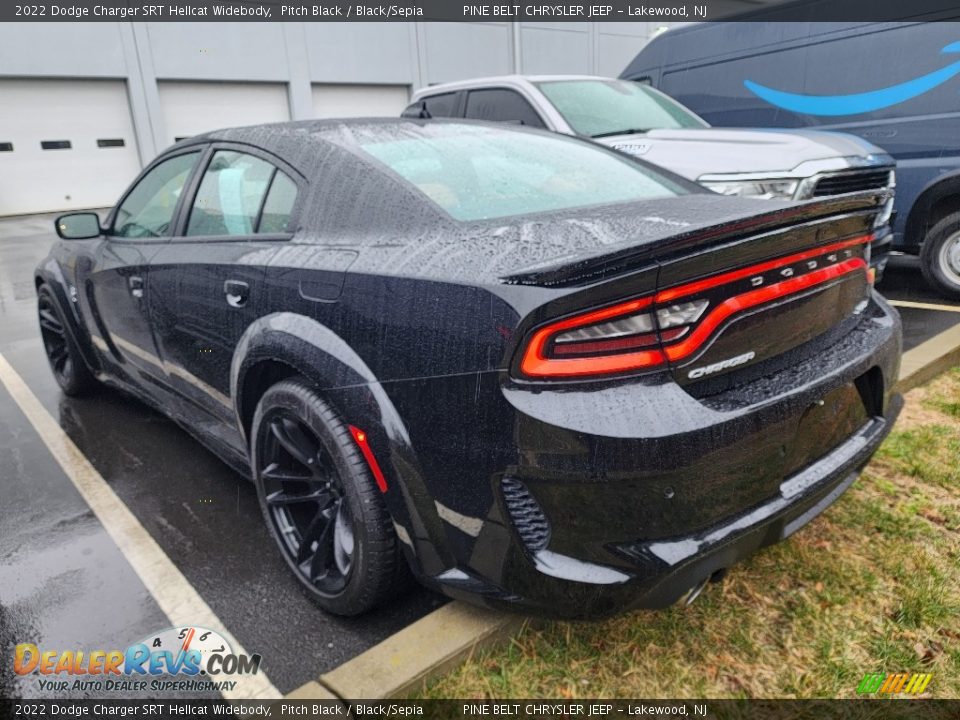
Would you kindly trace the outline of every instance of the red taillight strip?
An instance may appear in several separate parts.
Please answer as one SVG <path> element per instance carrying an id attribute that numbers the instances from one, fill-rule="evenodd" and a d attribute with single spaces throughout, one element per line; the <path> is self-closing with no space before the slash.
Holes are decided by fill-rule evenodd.
<path id="1" fill-rule="evenodd" d="M 651 297 L 640 298 L 607 307 L 546 325 L 535 332 L 529 341 L 520 364 L 521 371 L 529 377 L 556 378 L 612 374 L 640 369 L 651 369 L 670 361 L 681 360 L 693 354 L 706 342 L 721 323 L 735 313 L 790 295 L 861 269 L 867 269 L 867 261 L 861 257 L 856 257 L 767 286 L 755 289 L 729 298 L 713 308 L 694 328 L 693 332 L 680 342 L 657 349 L 593 357 L 569 358 L 545 357 L 545 351 L 552 336 L 567 329 L 592 325 L 611 318 L 633 314 L 640 310 L 694 294 L 798 262 L 873 241 L 873 235 L 869 234 L 797 253 L 664 290 Z M 672 338 L 664 336 L 672 331 L 660 332 L 661 343 L 669 343 Z"/>
<path id="2" fill-rule="evenodd" d="M 654 367 L 665 363 L 665 355 L 659 350 L 652 350 L 608 356 L 571 359 L 547 359 L 526 354 L 520 367 L 524 373 L 533 377 L 572 377 L 611 374 L 637 369 Z"/>
<path id="3" fill-rule="evenodd" d="M 629 315 L 652 305 L 653 297 L 646 297 L 625 302 L 547 325 L 534 333 L 521 360 L 521 371 L 530 377 L 574 377 L 587 375 L 608 374 L 661 364 L 666 360 L 659 349 L 599 357 L 558 359 L 545 357 L 544 350 L 551 336 L 569 328 L 587 326 L 618 316 Z"/>
<path id="4" fill-rule="evenodd" d="M 681 342 L 664 348 L 667 358 L 672 361 L 680 360 L 696 352 L 722 322 L 733 314 L 800 291 L 847 274 L 859 269 L 866 269 L 867 263 L 863 258 L 857 257 L 806 274 L 729 298 L 718 306 L 702 320 L 691 335 Z"/>
<path id="5" fill-rule="evenodd" d="M 872 241 L 873 235 L 869 234 L 828 245 L 815 248 L 788 256 L 781 257 L 765 262 L 664 290 L 658 293 L 655 298 L 658 303 L 668 302 L 674 299 L 687 296 L 787 265 L 857 245 L 866 244 Z"/>
<path id="6" fill-rule="evenodd" d="M 373 475 L 379 489 L 384 494 L 387 490 L 387 484 L 383 473 L 371 449 L 365 432 L 352 425 L 348 425 L 349 430 L 365 459 Z"/>

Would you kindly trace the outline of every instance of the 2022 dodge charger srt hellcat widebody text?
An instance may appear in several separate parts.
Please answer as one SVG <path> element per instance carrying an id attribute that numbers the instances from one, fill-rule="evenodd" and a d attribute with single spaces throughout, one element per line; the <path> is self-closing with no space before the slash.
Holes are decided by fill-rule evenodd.
<path id="1" fill-rule="evenodd" d="M 252 475 L 269 529 L 289 567 L 323 609 L 355 615 L 381 602 L 409 568 L 427 585 L 486 605 L 568 617 L 597 617 L 634 607 L 667 606 L 757 549 L 786 537 L 826 508 L 847 488 L 890 428 L 902 401 L 893 393 L 900 357 L 899 317 L 870 286 L 868 269 L 871 234 L 886 197 L 874 192 L 795 203 L 725 197 L 590 141 L 532 129 L 461 121 L 357 120 L 283 124 L 217 131 L 178 143 L 149 165 L 101 225 L 94 213 L 73 213 L 56 221 L 61 238 L 36 272 L 42 335 L 56 378 L 67 395 L 91 389 L 97 381 L 122 386 L 169 415 L 235 468 Z"/>

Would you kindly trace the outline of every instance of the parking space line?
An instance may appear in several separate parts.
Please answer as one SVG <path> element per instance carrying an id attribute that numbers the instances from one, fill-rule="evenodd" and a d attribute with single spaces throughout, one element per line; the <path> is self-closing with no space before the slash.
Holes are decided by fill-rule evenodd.
<path id="1" fill-rule="evenodd" d="M 899 300 L 888 300 L 888 304 L 898 307 L 932 310 L 960 313 L 960 306 L 909 301 Z"/>
<path id="2" fill-rule="evenodd" d="M 172 627 L 188 624 L 218 629 L 230 643 L 235 653 L 246 653 L 238 641 L 227 630 L 214 612 L 126 506 L 44 407 L 4 356 L 0 353 L 0 380 L 66 474 L 169 620 Z M 256 675 L 239 676 L 235 689 L 223 692 L 223 696 L 229 700 L 279 698 L 281 694 L 261 669 Z"/>

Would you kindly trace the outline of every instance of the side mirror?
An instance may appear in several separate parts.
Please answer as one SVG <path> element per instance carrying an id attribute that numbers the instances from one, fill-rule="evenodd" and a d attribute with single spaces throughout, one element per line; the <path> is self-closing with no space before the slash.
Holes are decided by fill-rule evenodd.
<path id="1" fill-rule="evenodd" d="M 98 214 L 91 212 L 80 212 L 63 215 L 57 218 L 55 222 L 55 228 L 59 237 L 66 240 L 75 240 L 95 238 L 102 234 Z"/>

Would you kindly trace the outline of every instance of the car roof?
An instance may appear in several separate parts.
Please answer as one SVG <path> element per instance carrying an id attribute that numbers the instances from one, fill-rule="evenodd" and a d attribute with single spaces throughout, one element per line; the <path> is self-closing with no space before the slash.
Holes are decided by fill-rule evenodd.
<path id="1" fill-rule="evenodd" d="M 357 232 L 415 232 L 413 228 L 454 222 L 450 216 L 407 179 L 403 178 L 363 149 L 364 143 L 418 137 L 432 137 L 430 129 L 442 125 L 466 127 L 479 126 L 501 133 L 521 133 L 542 135 L 560 140 L 560 136 L 545 130 L 464 119 L 446 119 L 388 118 L 378 117 L 294 121 L 215 130 L 180 141 L 162 154 L 161 158 L 208 143 L 225 142 L 264 151 L 284 162 L 310 182 L 310 212 L 303 221 L 304 226 L 314 230 L 325 228 L 331 236 L 342 231 Z M 360 198 L 369 212 L 362 216 L 355 212 L 350 203 L 325 202 L 341 194 L 344 187 L 354 187 L 354 198 Z"/>
<path id="2" fill-rule="evenodd" d="M 341 118 L 317 119 L 271 123 L 216 129 L 181 140 L 175 145 L 182 147 L 188 145 L 218 141 L 246 142 L 266 148 L 283 138 L 294 136 L 301 142 L 314 143 L 330 142 L 330 135 L 335 136 L 352 127 L 385 126 L 409 124 L 419 122 L 415 119 L 387 117 L 349 117 Z"/>
<path id="3" fill-rule="evenodd" d="M 366 158 L 354 152 L 358 145 L 356 133 L 382 129 L 385 136 L 402 129 L 421 126 L 425 123 L 447 122 L 451 124 L 471 124 L 471 120 L 449 119 L 425 120 L 409 118 L 377 117 L 356 117 L 293 121 L 217 129 L 184 139 L 172 146 L 167 152 L 193 145 L 220 142 L 247 144 L 274 154 L 302 173 L 307 174 L 315 165 L 318 154 L 325 155 L 332 151 L 348 151 L 361 162 Z"/>
<path id="4" fill-rule="evenodd" d="M 203 144 L 222 142 L 251 147 L 274 155 L 310 181 L 311 200 L 305 201 L 306 211 L 301 220 L 303 226 L 315 231 L 325 227 L 332 236 L 341 232 L 354 233 L 362 231 L 381 232 L 392 224 L 399 229 L 440 222 L 446 216 L 410 183 L 395 176 L 360 148 L 360 144 L 373 133 L 386 139 L 432 124 L 467 124 L 471 121 L 422 120 L 399 118 L 342 118 L 285 122 L 213 130 L 181 141 L 166 151 L 163 156 Z M 332 197 L 346 185 L 365 189 L 373 193 L 363 201 L 372 209 L 366 221 L 361 222 L 356 213 L 340 206 L 350 203 L 327 203 L 322 199 Z M 376 211 L 376 205 L 390 202 L 402 210 Z M 328 167 L 336 167 L 336 173 L 324 172 Z"/>
<path id="5" fill-rule="evenodd" d="M 490 76 L 433 85 L 420 89 L 413 94 L 412 101 L 430 95 L 480 87 L 488 87 L 493 85 L 508 86 L 528 86 L 536 83 L 543 82 L 578 80 L 616 80 L 616 78 L 592 75 L 579 75 L 575 74 L 563 75 L 510 74 L 512 75 Z"/>

